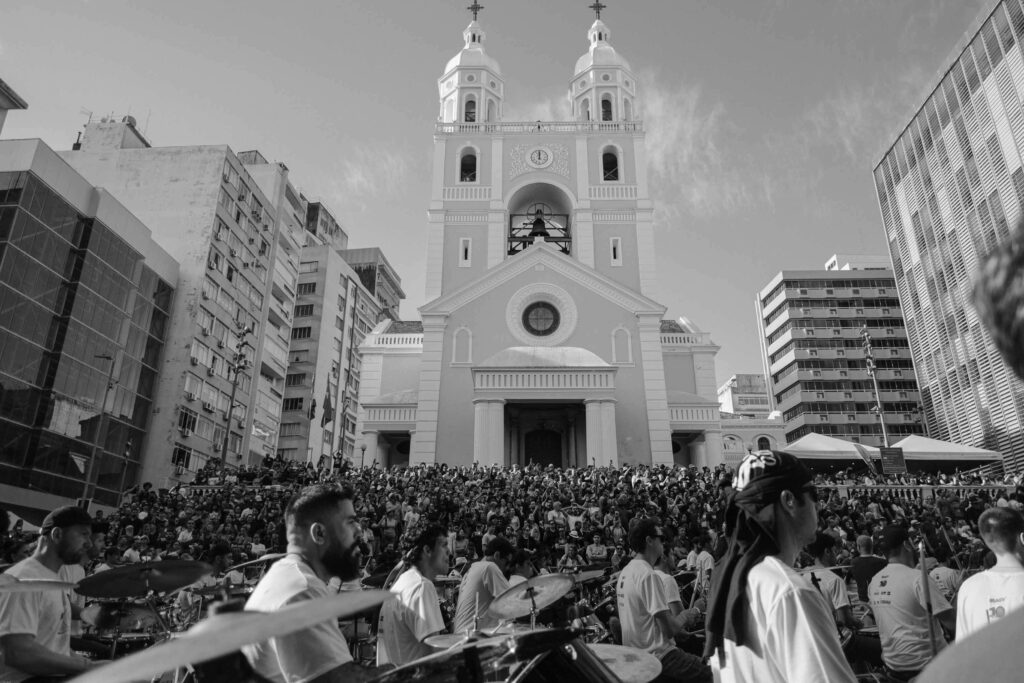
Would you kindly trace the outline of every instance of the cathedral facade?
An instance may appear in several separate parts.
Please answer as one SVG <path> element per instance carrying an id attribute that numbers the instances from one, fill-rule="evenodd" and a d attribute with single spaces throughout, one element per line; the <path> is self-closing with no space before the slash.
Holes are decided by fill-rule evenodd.
<path id="1" fill-rule="evenodd" d="M 723 446 L 715 373 L 716 347 L 709 336 L 684 319 L 665 320 L 666 306 L 652 298 L 655 281 L 654 208 L 648 190 L 638 84 L 629 65 L 609 43 L 609 29 L 599 17 L 588 30 L 589 50 L 577 61 L 569 86 L 572 120 L 519 122 L 502 119 L 505 88 L 499 65 L 484 49 L 485 35 L 476 17 L 464 32 L 465 46 L 446 66 L 439 82 L 439 118 L 435 128 L 432 193 L 427 222 L 425 303 L 418 322 L 384 321 L 363 341 L 356 456 L 363 464 L 542 465 L 573 467 L 655 463 L 712 466 L 734 455 Z"/>

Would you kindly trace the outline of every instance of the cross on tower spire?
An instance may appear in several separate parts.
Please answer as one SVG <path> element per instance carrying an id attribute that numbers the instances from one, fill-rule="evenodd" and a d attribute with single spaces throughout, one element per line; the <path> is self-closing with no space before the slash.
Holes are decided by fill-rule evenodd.
<path id="1" fill-rule="evenodd" d="M 476 22 L 479 11 L 485 7 L 481 5 L 475 0 L 474 0 L 473 4 L 466 8 L 471 12 L 473 16 L 473 20 Z"/>
<path id="2" fill-rule="evenodd" d="M 595 2 L 588 7 L 595 12 L 596 19 L 600 20 L 601 11 L 605 9 L 607 6 L 599 1 L 601 0 L 595 0 Z"/>

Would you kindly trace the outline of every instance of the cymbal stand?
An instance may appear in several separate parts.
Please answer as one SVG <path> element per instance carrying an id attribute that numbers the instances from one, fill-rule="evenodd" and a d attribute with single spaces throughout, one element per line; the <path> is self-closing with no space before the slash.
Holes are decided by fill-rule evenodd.
<path id="1" fill-rule="evenodd" d="M 530 617 L 530 625 L 531 631 L 536 629 L 536 620 L 538 611 L 535 600 L 536 591 L 534 587 L 531 586 L 527 588 L 526 592 L 530 599 L 531 604 Z"/>

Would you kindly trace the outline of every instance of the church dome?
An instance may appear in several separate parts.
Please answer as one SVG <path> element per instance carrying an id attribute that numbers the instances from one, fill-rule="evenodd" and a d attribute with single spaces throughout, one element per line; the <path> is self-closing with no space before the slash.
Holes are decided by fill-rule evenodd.
<path id="1" fill-rule="evenodd" d="M 486 68 L 498 75 L 502 74 L 498 62 L 484 52 L 483 43 L 485 34 L 477 21 L 474 20 L 468 25 L 463 34 L 465 41 L 464 48 L 448 62 L 445 68 L 445 74 L 457 68 Z"/>
<path id="2" fill-rule="evenodd" d="M 631 70 L 627 61 L 607 42 L 610 32 L 606 25 L 598 18 L 587 32 L 591 43 L 589 50 L 577 60 L 574 74 L 578 75 L 594 66 L 619 67 L 627 70 Z"/>

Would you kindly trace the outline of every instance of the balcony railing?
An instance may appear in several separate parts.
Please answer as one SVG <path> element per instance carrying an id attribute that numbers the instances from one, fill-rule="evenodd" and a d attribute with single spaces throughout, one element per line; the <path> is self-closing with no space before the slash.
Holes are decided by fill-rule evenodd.
<path id="1" fill-rule="evenodd" d="M 420 347 L 423 343 L 423 333 L 413 333 L 411 334 L 393 334 L 371 335 L 366 338 L 363 345 L 370 346 L 407 347 Z"/>
<path id="2" fill-rule="evenodd" d="M 536 121 L 534 122 L 522 122 L 436 123 L 435 134 L 442 135 L 474 134 L 485 133 L 516 134 L 561 133 L 591 132 L 598 133 L 616 132 L 639 133 L 643 131 L 642 121 Z"/>
<path id="3" fill-rule="evenodd" d="M 679 346 L 708 345 L 712 343 L 710 333 L 661 333 L 661 343 L 665 346 Z"/>

